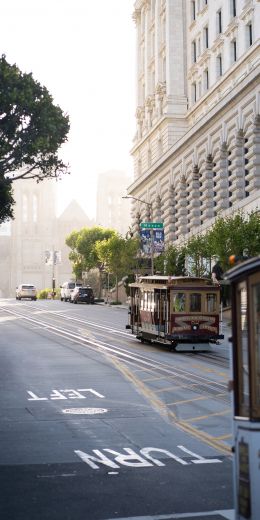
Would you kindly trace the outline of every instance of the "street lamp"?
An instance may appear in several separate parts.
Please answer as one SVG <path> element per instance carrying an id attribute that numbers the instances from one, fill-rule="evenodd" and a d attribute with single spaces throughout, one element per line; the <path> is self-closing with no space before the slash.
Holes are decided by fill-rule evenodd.
<path id="1" fill-rule="evenodd" d="M 154 275 L 154 232 L 152 227 L 151 229 L 149 229 L 151 237 L 150 257 L 151 259 L 151 275 Z M 145 204 L 151 208 L 152 208 L 152 203 L 150 203 L 136 197 L 127 195 L 128 196 L 124 196 L 121 198 L 128 199 L 132 199 Z"/>

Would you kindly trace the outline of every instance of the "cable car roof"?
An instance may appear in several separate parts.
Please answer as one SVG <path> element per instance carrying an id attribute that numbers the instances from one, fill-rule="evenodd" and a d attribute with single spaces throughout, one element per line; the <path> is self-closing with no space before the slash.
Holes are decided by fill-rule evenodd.
<path id="1" fill-rule="evenodd" d="M 260 271 L 260 254 L 259 256 L 252 258 L 249 259 L 239 263 L 235 266 L 225 273 L 225 278 L 232 281 L 233 280 L 237 278 L 241 277 L 245 278 L 248 275 L 255 272 Z"/>

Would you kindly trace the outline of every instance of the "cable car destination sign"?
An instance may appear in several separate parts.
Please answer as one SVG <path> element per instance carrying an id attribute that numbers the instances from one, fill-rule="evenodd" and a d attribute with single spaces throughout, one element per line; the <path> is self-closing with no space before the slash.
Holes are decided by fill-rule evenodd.
<path id="1" fill-rule="evenodd" d="M 140 222 L 140 227 L 144 229 L 162 229 L 163 227 L 163 223 L 161 222 L 142 222 L 141 224 Z"/>

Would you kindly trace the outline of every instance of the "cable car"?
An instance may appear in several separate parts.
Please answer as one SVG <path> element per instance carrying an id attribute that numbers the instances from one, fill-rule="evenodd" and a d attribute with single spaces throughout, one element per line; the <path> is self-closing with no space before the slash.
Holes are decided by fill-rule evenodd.
<path id="1" fill-rule="evenodd" d="M 235 520 L 258 520 L 260 516 L 260 256 L 239 263 L 225 274 L 231 284 L 232 304 L 232 343 L 234 406 L 234 450 L 235 454 L 234 465 Z"/>
<path id="2" fill-rule="evenodd" d="M 220 287 L 218 283 L 213 283 L 210 279 L 195 277 L 162 276 L 154 275 L 150 276 L 140 277 L 138 281 L 129 285 L 130 293 L 129 323 L 125 328 L 131 328 L 132 332 L 140 342 L 160 343 L 166 345 L 177 351 L 206 351 L 211 350 L 213 344 L 225 337 L 219 333 L 220 327 Z"/>

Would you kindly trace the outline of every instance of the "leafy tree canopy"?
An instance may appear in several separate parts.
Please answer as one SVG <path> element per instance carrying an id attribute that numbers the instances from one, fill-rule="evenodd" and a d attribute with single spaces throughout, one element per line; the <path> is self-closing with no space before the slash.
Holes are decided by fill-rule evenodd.
<path id="1" fill-rule="evenodd" d="M 71 249 L 69 257 L 73 264 L 73 270 L 76 275 L 76 270 L 87 271 L 94 268 L 102 269 L 102 264 L 100 261 L 95 248 L 97 242 L 105 240 L 116 234 L 114 230 L 97 226 L 92 228 L 83 228 L 78 231 L 74 231 L 66 238 L 66 243 Z"/>
<path id="2" fill-rule="evenodd" d="M 0 192 L 1 202 L 6 206 L 1 219 L 12 218 L 12 210 L 13 200 L 11 194 L 10 182 L 19 179 L 26 179 L 35 178 L 38 182 L 46 178 L 57 178 L 62 174 L 67 172 L 67 167 L 58 156 L 57 152 L 61 145 L 66 142 L 69 126 L 69 117 L 62 112 L 61 107 L 53 105 L 53 99 L 47 89 L 34 80 L 32 74 L 22 73 L 16 65 L 10 65 L 3 54 L 0 60 Z"/>
<path id="3" fill-rule="evenodd" d="M 15 203 L 12 193 L 12 185 L 4 180 L 0 178 L 0 223 L 4 222 L 9 219 L 14 217 L 13 216 L 13 206 Z"/>
<path id="4" fill-rule="evenodd" d="M 107 271 L 114 274 L 118 278 L 128 274 L 133 268 L 136 264 L 136 257 L 139 246 L 139 240 L 131 238 L 124 238 L 119 235 L 112 235 L 109 239 L 97 242 L 95 248 L 99 259 L 106 267 Z"/>

